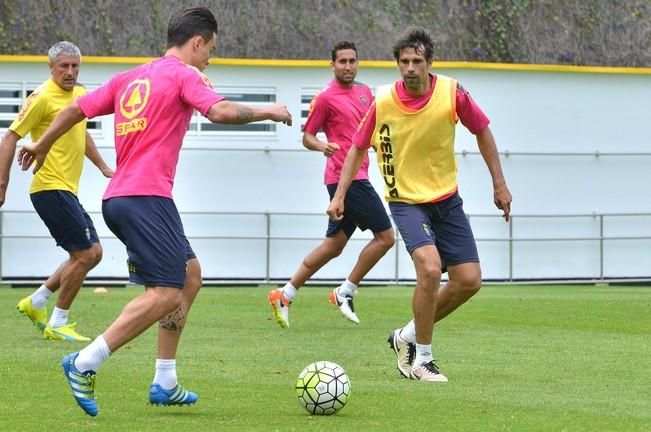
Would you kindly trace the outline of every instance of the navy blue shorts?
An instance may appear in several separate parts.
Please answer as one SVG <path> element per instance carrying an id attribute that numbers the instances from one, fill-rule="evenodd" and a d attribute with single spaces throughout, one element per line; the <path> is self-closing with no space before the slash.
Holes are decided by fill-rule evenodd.
<path id="1" fill-rule="evenodd" d="M 441 257 L 443 267 L 470 262 L 479 262 L 479 258 L 475 240 L 467 217 L 463 210 L 463 201 L 457 193 L 450 197 L 440 202 L 429 204 L 411 204 L 400 202 L 390 202 L 389 207 L 394 221 L 410 255 L 416 249 L 425 245 L 435 245 Z"/>
<path id="2" fill-rule="evenodd" d="M 50 233 L 55 240 L 57 245 L 68 251 L 87 250 L 95 243 L 99 243 L 98 235 L 91 219 L 74 194 L 68 191 L 58 190 L 47 190 L 30 194 L 30 198 L 36 211 L 47 227 Z"/>
<path id="3" fill-rule="evenodd" d="M 186 264 L 188 260 L 196 257 L 185 235 L 178 211 L 172 199 L 153 196 L 113 197 L 102 202 L 102 210 L 105 222 L 109 228 L 127 247 L 129 277 L 131 282 L 147 286 L 164 286 L 178 288 L 183 288 L 186 272 Z"/>
<path id="4" fill-rule="evenodd" d="M 380 198 L 371 184 L 368 180 L 356 180 L 351 183 L 344 200 L 344 216 L 342 220 L 338 221 L 329 221 L 326 237 L 334 237 L 342 228 L 349 239 L 358 226 L 362 231 L 369 229 L 374 233 L 378 233 L 393 227 Z M 327 187 L 331 200 L 337 188 L 337 184 L 329 184 Z"/>

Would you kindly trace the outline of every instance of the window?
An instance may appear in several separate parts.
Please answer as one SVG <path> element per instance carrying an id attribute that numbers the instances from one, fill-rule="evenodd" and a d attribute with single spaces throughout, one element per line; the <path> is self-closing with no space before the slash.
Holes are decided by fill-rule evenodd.
<path id="1" fill-rule="evenodd" d="M 39 82 L 32 82 L 18 81 L 14 82 L 6 81 L 0 81 L 0 130 L 6 130 L 14 120 L 16 116 L 20 111 L 25 100 L 41 83 Z M 101 131 L 102 125 L 100 120 L 88 121 L 87 129 L 92 133 L 97 133 Z M 94 84 L 85 86 L 89 91 L 100 85 Z"/>
<path id="2" fill-rule="evenodd" d="M 276 124 L 271 121 L 256 122 L 251 124 L 237 125 L 214 124 L 208 120 L 199 113 L 195 112 L 190 123 L 187 136 L 217 135 L 236 136 L 275 136 L 276 130 Z M 238 87 L 217 87 L 216 91 L 230 101 L 244 104 L 255 107 L 269 106 L 276 103 L 276 88 Z"/>
<path id="3" fill-rule="evenodd" d="M 18 82 L 0 82 L 0 129 L 4 130 L 9 127 L 20 110 L 24 99 L 24 83 Z"/>
<path id="4" fill-rule="evenodd" d="M 310 105 L 314 97 L 323 87 L 302 87 L 301 90 L 301 134 L 304 130 L 304 127 L 308 117 Z M 319 131 L 319 132 L 316 136 L 318 139 L 325 142 L 327 139 L 323 131 Z"/>
<path id="5" fill-rule="evenodd" d="M 87 125 L 87 130 L 93 137 L 101 135 L 102 129 L 103 129 L 102 124 L 103 124 L 102 117 L 100 117 L 92 120 L 88 120 Z M 86 87 L 87 93 L 99 87 L 102 84 L 91 83 L 93 84 L 81 83 Z"/>

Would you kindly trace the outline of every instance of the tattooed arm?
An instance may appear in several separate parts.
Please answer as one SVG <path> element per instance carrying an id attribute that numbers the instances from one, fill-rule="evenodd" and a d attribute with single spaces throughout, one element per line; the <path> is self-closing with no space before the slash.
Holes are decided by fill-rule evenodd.
<path id="1" fill-rule="evenodd" d="M 222 100 L 211 107 L 208 112 L 206 117 L 213 123 L 231 124 L 243 124 L 265 120 L 270 120 L 284 123 L 291 127 L 292 118 L 286 106 L 282 104 L 276 104 L 266 107 L 253 107 L 233 102 Z"/>

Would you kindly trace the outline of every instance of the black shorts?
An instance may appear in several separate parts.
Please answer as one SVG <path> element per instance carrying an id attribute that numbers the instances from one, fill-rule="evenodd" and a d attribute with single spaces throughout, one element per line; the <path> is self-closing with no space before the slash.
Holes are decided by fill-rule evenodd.
<path id="1" fill-rule="evenodd" d="M 463 202 L 458 193 L 442 201 L 429 204 L 411 204 L 400 202 L 390 202 L 389 207 L 394 221 L 410 255 L 416 249 L 422 246 L 431 244 L 436 246 L 442 261 L 442 267 L 470 262 L 479 262 L 476 244 L 468 219 L 463 210 Z"/>
<path id="2" fill-rule="evenodd" d="M 58 190 L 46 190 L 30 194 L 30 198 L 36 211 L 47 227 L 50 233 L 55 240 L 57 245 L 62 247 L 65 251 L 87 250 L 95 243 L 99 243 L 98 235 L 91 219 L 74 194 L 68 191 Z"/>
<path id="3" fill-rule="evenodd" d="M 326 237 L 333 237 L 341 230 L 343 230 L 349 239 L 358 226 L 362 231 L 369 229 L 374 233 L 378 233 L 386 230 L 392 228 L 391 222 L 384 207 L 380 198 L 371 184 L 368 180 L 356 180 L 351 183 L 344 200 L 344 216 L 342 220 L 338 221 L 329 221 Z M 329 184 L 327 187 L 331 200 L 337 188 L 337 184 Z"/>
<path id="4" fill-rule="evenodd" d="M 186 272 L 186 264 L 188 260 L 196 257 L 185 235 L 180 217 L 173 200 L 169 198 L 150 196 L 113 197 L 102 202 L 102 210 L 105 222 L 109 228 L 127 247 L 129 277 L 131 282 L 147 286 L 164 286 L 178 288 L 183 288 Z"/>

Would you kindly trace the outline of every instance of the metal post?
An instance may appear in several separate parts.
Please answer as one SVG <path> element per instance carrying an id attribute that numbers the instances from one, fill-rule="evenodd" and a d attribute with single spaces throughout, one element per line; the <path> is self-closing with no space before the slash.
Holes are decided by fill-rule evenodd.
<path id="1" fill-rule="evenodd" d="M 509 246 L 509 281 L 513 283 L 513 223 L 514 219 L 512 215 L 509 220 L 509 236 L 508 240 Z"/>
<path id="2" fill-rule="evenodd" d="M 600 228 L 599 240 L 600 250 L 600 280 L 603 281 L 604 279 L 604 217 L 602 213 L 600 216 L 599 214 Z"/>
<path id="3" fill-rule="evenodd" d="M 265 212 L 266 224 L 266 260 L 265 279 L 266 283 L 270 283 L 270 264 L 271 242 L 271 217 L 269 212 Z"/>
<path id="4" fill-rule="evenodd" d="M 399 240 L 398 236 L 396 236 L 396 240 L 394 244 L 395 254 L 395 269 L 394 280 L 397 285 L 399 281 Z"/>
<path id="5" fill-rule="evenodd" d="M 4 216 L 4 212 L 0 211 L 0 283 L 1 283 L 3 279 L 2 252 L 2 246 L 4 242 L 3 222 Z"/>

